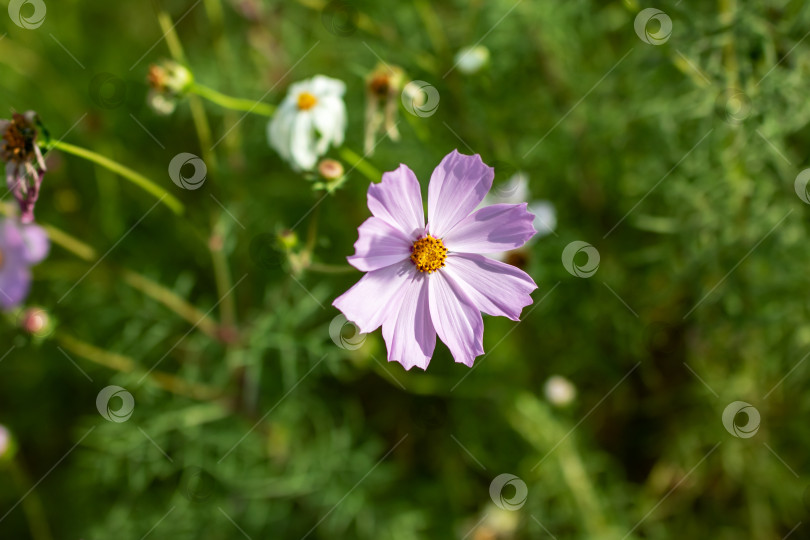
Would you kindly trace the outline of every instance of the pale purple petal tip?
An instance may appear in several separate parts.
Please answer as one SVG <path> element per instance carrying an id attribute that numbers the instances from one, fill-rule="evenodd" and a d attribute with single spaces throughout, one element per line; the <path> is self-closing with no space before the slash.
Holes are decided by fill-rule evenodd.
<path id="1" fill-rule="evenodd" d="M 429 186 L 428 209 L 428 221 L 430 233 L 435 236 L 442 237 L 460 221 L 469 215 L 482 201 L 492 186 L 494 175 L 494 169 L 486 165 L 478 154 L 472 156 L 460 154 L 456 149 L 443 159 L 433 172 Z"/>
<path id="2" fill-rule="evenodd" d="M 372 183 L 369 187 L 367 196 L 368 206 L 374 216 L 381 219 L 402 232 L 406 237 L 413 238 L 424 230 L 425 226 L 421 189 L 418 180 L 413 172 L 402 163 L 396 170 L 384 173 L 381 182 L 377 184 Z"/>
<path id="3" fill-rule="evenodd" d="M 398 362 L 408 371 L 414 366 L 423 370 L 427 368 L 435 348 L 436 340 L 436 331 L 432 323 L 429 307 L 429 291 L 428 276 L 423 273 L 415 273 L 412 279 L 405 287 L 399 305 L 392 305 L 390 315 L 383 324 L 382 333 L 388 349 L 388 361 Z"/>
<path id="4" fill-rule="evenodd" d="M 516 321 L 519 320 L 522 309 L 534 302 L 529 294 L 538 287 L 529 275 L 515 267 L 478 254 L 450 254 L 445 270 L 455 282 L 459 284 L 478 309 L 487 314 L 495 316 L 504 316 Z"/>
<path id="5" fill-rule="evenodd" d="M 483 321 L 479 310 L 462 288 L 443 272 L 434 272 L 429 279 L 429 289 L 430 293 L 429 304 L 431 317 L 437 333 L 441 339 L 448 347 L 455 361 L 471 367 L 476 357 L 483 354 Z"/>
<path id="6" fill-rule="evenodd" d="M 41 227 L 35 224 L 29 224 L 20 226 L 20 230 L 25 248 L 25 259 L 27 263 L 32 265 L 40 262 L 46 258 L 49 252 L 50 246 L 49 238 L 47 232 Z"/>
<path id="7" fill-rule="evenodd" d="M 535 216 L 527 211 L 527 203 L 514 205 L 510 204 L 497 204 L 483 208 L 459 222 L 443 239 L 446 247 L 452 252 L 469 253 L 494 253 L 519 248 L 535 235 L 536 231 L 533 224 Z"/>

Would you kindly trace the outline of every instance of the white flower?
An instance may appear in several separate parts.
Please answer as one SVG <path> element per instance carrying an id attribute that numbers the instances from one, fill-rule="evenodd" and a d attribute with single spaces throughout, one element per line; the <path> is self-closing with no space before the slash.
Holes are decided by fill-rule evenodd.
<path id="1" fill-rule="evenodd" d="M 494 204 L 519 204 L 529 200 L 531 196 L 528 185 L 528 176 L 522 172 L 517 172 L 504 183 L 492 190 L 485 198 L 481 206 L 486 206 Z M 551 202 L 546 200 L 535 200 L 528 203 L 528 210 L 535 216 L 533 224 L 537 233 L 530 242 L 547 235 L 555 230 L 557 222 L 555 208 Z M 490 257 L 500 260 L 505 260 L 506 252 L 489 254 Z"/>
<path id="2" fill-rule="evenodd" d="M 568 406 L 576 397 L 576 387 L 566 378 L 558 375 L 554 375 L 547 380 L 544 386 L 544 391 L 546 398 L 551 404 L 560 407 Z"/>
<path id="3" fill-rule="evenodd" d="M 459 71 L 465 74 L 473 74 L 477 72 L 488 63 L 490 56 L 490 52 L 485 46 L 477 45 L 478 46 L 469 47 L 459 50 L 455 57 L 455 61 Z"/>
<path id="4" fill-rule="evenodd" d="M 268 125 L 268 134 L 269 144 L 296 170 L 310 170 L 314 168 L 319 158 L 325 154 L 331 145 L 338 146 L 343 143 L 346 124 L 346 109 L 343 100 L 345 85 L 342 81 L 319 75 L 293 84 Z"/>

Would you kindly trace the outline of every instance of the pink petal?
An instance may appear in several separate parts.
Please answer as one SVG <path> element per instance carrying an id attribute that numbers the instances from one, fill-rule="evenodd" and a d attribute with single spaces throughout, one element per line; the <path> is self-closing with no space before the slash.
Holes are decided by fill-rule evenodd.
<path id="1" fill-rule="evenodd" d="M 444 271 L 459 285 L 470 298 L 478 309 L 492 316 L 504 316 L 517 321 L 523 308 L 533 302 L 530 293 L 538 287 L 530 276 L 516 267 L 476 254 L 451 254 L 448 258 Z"/>
<path id="2" fill-rule="evenodd" d="M 7 310 L 16 307 L 24 302 L 29 293 L 31 282 L 31 274 L 29 269 L 23 264 L 8 264 L 0 270 L 0 308 Z"/>
<path id="3" fill-rule="evenodd" d="M 373 271 L 402 261 L 410 257 L 412 242 L 400 231 L 379 218 L 371 216 L 358 229 L 359 237 L 355 244 L 355 254 L 347 258 L 350 264 L 361 271 Z"/>
<path id="4" fill-rule="evenodd" d="M 484 164 L 478 154 L 471 156 L 461 154 L 456 149 L 443 159 L 433 172 L 429 186 L 428 209 L 428 221 L 431 234 L 441 238 L 460 221 L 471 213 L 482 201 L 491 188 L 494 176 L 494 169 Z"/>
<path id="5" fill-rule="evenodd" d="M 485 207 L 462 220 L 445 235 L 443 239 L 445 246 L 449 251 L 467 253 L 490 253 L 506 251 L 520 247 L 528 241 L 536 232 L 533 225 L 534 215 L 527 211 L 527 203 L 514 205 L 510 204 L 497 204 Z"/>
<path id="6" fill-rule="evenodd" d="M 34 224 L 20 225 L 20 230 L 25 248 L 25 259 L 28 264 L 36 264 L 43 260 L 48 254 L 50 246 L 49 238 L 45 230 L 39 226 Z"/>
<path id="7" fill-rule="evenodd" d="M 425 227 L 423 206 L 419 182 L 413 172 L 406 166 L 401 164 L 395 171 L 384 173 L 379 184 L 372 183 L 369 187 L 367 199 L 369 208 L 373 215 L 398 229 L 410 238 L 414 238 L 423 232 Z"/>
<path id="8" fill-rule="evenodd" d="M 345 293 L 333 301 L 333 305 L 343 313 L 347 319 L 357 325 L 361 333 L 370 333 L 380 326 L 392 312 L 391 306 L 399 303 L 405 285 L 417 270 L 409 259 L 400 263 L 367 273 L 361 280 Z"/>
<path id="9" fill-rule="evenodd" d="M 406 286 L 401 298 L 401 302 L 383 324 L 382 333 L 388 349 L 388 362 L 395 361 L 401 363 L 404 368 L 408 370 L 415 366 L 425 370 L 430 362 L 436 343 L 436 332 L 432 324 L 429 306 L 429 296 L 428 275 L 417 271 Z"/>
<path id="10" fill-rule="evenodd" d="M 478 308 L 460 286 L 447 276 L 445 272 L 440 271 L 432 274 L 428 277 L 429 287 L 429 307 L 432 321 L 437 333 L 441 339 L 449 348 L 456 362 L 471 366 L 476 356 L 483 354 L 483 320 Z"/>

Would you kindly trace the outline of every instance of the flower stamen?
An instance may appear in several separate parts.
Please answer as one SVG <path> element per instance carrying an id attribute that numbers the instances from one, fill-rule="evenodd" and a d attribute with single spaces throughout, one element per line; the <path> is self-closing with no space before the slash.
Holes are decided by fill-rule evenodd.
<path id="1" fill-rule="evenodd" d="M 410 258 L 420 272 L 426 272 L 430 273 L 444 266 L 447 255 L 447 251 L 441 239 L 436 238 L 428 234 L 426 237 L 416 240 L 412 247 L 412 253 Z"/>
<path id="2" fill-rule="evenodd" d="M 318 100 L 314 95 L 308 92 L 303 92 L 298 95 L 297 101 L 297 105 L 300 110 L 308 110 L 315 106 Z"/>

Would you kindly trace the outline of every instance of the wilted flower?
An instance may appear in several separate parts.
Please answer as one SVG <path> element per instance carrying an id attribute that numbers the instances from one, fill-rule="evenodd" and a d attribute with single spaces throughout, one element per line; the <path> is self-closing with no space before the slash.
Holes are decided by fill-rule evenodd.
<path id="1" fill-rule="evenodd" d="M 44 159 L 37 143 L 38 129 L 38 116 L 34 111 L 29 111 L 24 114 L 14 113 L 10 120 L 0 120 L 0 131 L 2 135 L 0 142 L 0 157 L 5 163 L 6 180 L 9 191 L 14 194 L 20 208 L 20 218 L 23 223 L 31 223 L 34 218 L 34 209 L 46 169 Z"/>
<path id="2" fill-rule="evenodd" d="M 456 54 L 455 63 L 460 72 L 466 74 L 473 74 L 477 72 L 488 63 L 490 56 L 489 50 L 484 45 L 476 45 L 478 46 L 469 47 L 462 49 Z"/>
<path id="3" fill-rule="evenodd" d="M 399 141 L 400 136 L 396 124 L 396 120 L 399 102 L 404 80 L 404 71 L 399 67 L 380 64 L 370 74 L 366 80 L 366 103 L 364 152 L 368 155 L 372 155 L 375 144 L 375 140 L 380 129 L 383 128 L 387 136 L 393 141 Z"/>
<path id="4" fill-rule="evenodd" d="M 151 108 L 160 114 L 167 115 L 174 111 L 178 100 L 188 92 L 194 81 L 192 73 L 179 63 L 166 59 L 159 64 L 150 65 L 147 77 L 150 88 L 147 97 L 147 101 Z"/>
<path id="5" fill-rule="evenodd" d="M 24 301 L 28 294 L 31 280 L 30 267 L 44 259 L 48 253 L 50 245 L 46 232 L 36 224 L 20 224 L 11 218 L 0 221 L 0 308 L 9 309 L 17 306 Z"/>
<path id="6" fill-rule="evenodd" d="M 561 407 L 569 405 L 576 398 L 576 388 L 571 381 L 564 377 L 557 375 L 553 375 L 547 380 L 544 386 L 544 392 L 547 400 L 553 405 Z"/>
<path id="7" fill-rule="evenodd" d="M 269 144 L 296 170 L 312 170 L 320 157 L 326 153 L 330 145 L 339 146 L 343 143 L 346 124 L 346 109 L 343 100 L 345 85 L 342 81 L 319 75 L 309 79 L 293 84 L 268 125 L 268 134 Z"/>
<path id="8" fill-rule="evenodd" d="M 522 172 L 517 172 L 504 183 L 496 188 L 486 196 L 482 206 L 501 203 L 506 204 L 516 204 L 530 199 L 531 195 L 529 191 L 528 176 Z M 551 233 L 555 230 L 557 221 L 555 208 L 551 202 L 546 200 L 534 200 L 529 203 L 528 209 L 535 216 L 533 224 L 538 234 L 532 239 L 535 240 Z M 490 255 L 499 260 L 506 260 L 508 254 L 504 252 Z"/>
<path id="9" fill-rule="evenodd" d="M 537 287 L 531 277 L 521 270 L 481 255 L 517 248 L 534 236 L 533 219 L 525 204 L 497 204 L 474 211 L 492 186 L 494 172 L 478 155 L 468 156 L 454 151 L 445 157 L 432 174 L 428 191 L 428 221 L 426 226 L 419 180 L 407 166 L 402 165 L 395 171 L 383 174 L 381 183 L 369 185 L 368 206 L 373 216 L 360 225 L 354 255 L 348 258 L 351 264 L 367 274 L 354 286 L 332 303 L 363 333 L 370 333 L 380 326 L 388 348 L 388 360 L 400 362 L 407 370 L 415 366 L 426 369 L 434 351 L 437 334 L 450 350 L 456 362 L 471 366 L 475 358 L 483 353 L 483 323 L 481 312 L 518 320 L 523 307 L 533 303 L 530 294 Z"/>

